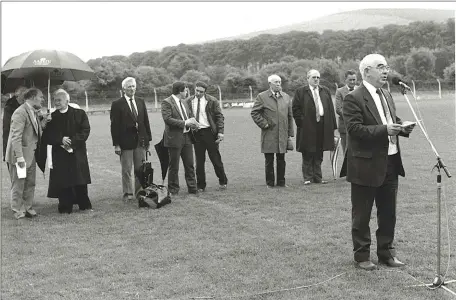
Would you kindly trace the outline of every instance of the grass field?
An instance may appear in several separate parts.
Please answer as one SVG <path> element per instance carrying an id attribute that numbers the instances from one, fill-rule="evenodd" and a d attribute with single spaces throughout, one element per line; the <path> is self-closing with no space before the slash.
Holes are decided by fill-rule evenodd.
<path id="1" fill-rule="evenodd" d="M 400 139 L 406 176 L 400 179 L 396 244 L 399 258 L 408 264 L 400 271 L 380 266 L 378 270 L 370 272 L 354 269 L 350 229 L 351 223 L 350 185 L 343 179 L 332 180 L 328 152 L 323 163 L 323 176 L 331 182 L 326 185 L 302 186 L 301 154 L 293 151 L 286 155 L 287 167 L 286 178 L 289 189 L 265 189 L 264 157 L 260 152 L 260 131 L 254 124 L 247 109 L 225 109 L 225 140 L 220 147 L 229 182 L 227 191 L 217 191 L 218 182 L 209 161 L 206 166 L 208 181 L 208 190 L 197 198 L 187 197 L 185 186 L 181 189 L 182 195 L 161 210 L 138 209 L 136 203 L 124 204 L 121 199 L 120 164 L 111 144 L 108 113 L 89 116 L 92 129 L 88 142 L 88 151 L 93 182 L 88 189 L 95 212 L 75 212 L 70 215 L 58 215 L 57 200 L 46 198 L 48 174 L 37 173 L 36 206 L 39 216 L 34 219 L 15 220 L 9 208 L 9 180 L 4 162 L 2 166 L 1 241 L 1 299 L 13 300 L 42 299 L 100 299 L 244 299 L 452 299 L 451 294 L 441 289 L 431 291 L 423 287 L 409 287 L 422 282 L 430 283 L 434 279 L 436 266 L 436 173 L 431 170 L 436 161 L 428 143 L 417 126 L 409 139 Z M 456 134 L 454 93 L 441 100 L 433 96 L 421 95 L 419 104 L 429 135 L 451 172 L 456 176 Z M 443 177 L 443 197 L 448 209 L 450 238 L 456 248 L 455 204 L 456 180 Z M 149 114 L 155 144 L 160 140 L 164 126 L 160 113 Z M 398 113 L 404 120 L 412 120 L 412 114 L 401 95 L 395 96 Z M 448 260 L 447 226 L 444 218 L 442 233 L 443 250 L 442 269 L 445 273 Z M 376 214 L 374 208 L 371 226 L 373 236 L 372 257 L 376 262 L 375 247 Z M 447 279 L 456 279 L 455 259 L 453 253 Z M 154 152 L 151 159 L 157 179 L 160 175 L 158 160 Z M 456 284 L 447 286 L 456 290 Z"/>

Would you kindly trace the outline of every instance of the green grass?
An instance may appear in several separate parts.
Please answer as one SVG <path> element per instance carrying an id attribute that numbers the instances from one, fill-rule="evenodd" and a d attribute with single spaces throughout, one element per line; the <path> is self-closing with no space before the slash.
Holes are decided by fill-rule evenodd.
<path id="1" fill-rule="evenodd" d="M 400 178 L 396 243 L 399 258 L 408 264 L 401 272 L 381 266 L 378 271 L 368 272 L 355 269 L 353 264 L 350 228 L 350 185 L 342 178 L 323 186 L 302 186 L 301 154 L 293 151 L 286 155 L 288 189 L 265 189 L 264 158 L 260 151 L 260 131 L 251 120 L 248 109 L 225 109 L 226 132 L 221 151 L 229 182 L 228 191 L 217 191 L 218 181 L 209 160 L 206 166 L 208 181 L 207 191 L 197 198 L 187 197 L 183 186 L 183 194 L 170 205 L 158 210 L 138 209 L 136 204 L 124 204 L 121 200 L 120 164 L 111 144 L 108 114 L 90 115 L 92 132 L 87 143 L 93 184 L 89 185 L 89 193 L 95 211 L 90 213 L 75 212 L 70 215 L 58 215 L 57 200 L 46 198 L 48 171 L 45 178 L 38 172 L 35 207 L 39 214 L 39 218 L 15 220 L 9 208 L 9 178 L 3 163 L 2 178 L 1 246 L 2 299 L 14 300 L 39 299 L 116 299 L 186 299 L 212 296 L 216 299 L 347 299 L 451 299 L 450 294 L 441 289 L 431 291 L 423 287 L 407 287 L 422 282 L 430 283 L 435 276 L 436 254 L 436 173 L 431 171 L 436 159 L 423 135 L 417 127 L 409 139 L 400 139 L 407 178 Z M 423 94 L 419 103 L 429 135 L 451 172 L 456 176 L 456 131 L 454 97 L 454 93 L 441 100 Z M 456 184 L 443 176 L 443 196 L 448 208 L 450 236 L 456 248 L 454 215 Z M 160 140 L 164 126 L 160 112 L 151 112 L 150 116 L 154 144 Z M 404 120 L 412 120 L 412 115 L 401 95 L 395 95 L 398 113 Z M 446 269 L 448 251 L 446 221 L 442 230 L 443 245 L 442 270 Z M 325 179 L 332 179 L 328 153 L 324 153 L 323 172 Z M 373 237 L 372 258 L 376 261 L 375 248 L 376 213 L 374 208 L 371 225 Z M 157 179 L 160 175 L 158 160 L 154 152 L 151 158 Z M 448 279 L 456 279 L 455 260 L 453 254 Z M 181 188 L 184 182 L 181 165 Z"/>

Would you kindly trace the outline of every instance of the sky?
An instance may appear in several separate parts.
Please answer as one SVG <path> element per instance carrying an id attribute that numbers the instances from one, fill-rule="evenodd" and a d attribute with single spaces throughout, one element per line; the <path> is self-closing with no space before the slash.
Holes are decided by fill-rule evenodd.
<path id="1" fill-rule="evenodd" d="M 25 52 L 38 49 L 55 49 L 71 52 L 85 61 L 98 57 L 116 55 L 129 55 L 135 52 L 143 52 L 149 50 L 159 50 L 164 47 L 177 45 L 181 43 L 190 44 L 243 34 L 312 20 L 323 16 L 341 12 L 367 8 L 421 8 L 456 9 L 455 2 L 273 2 L 100 2 L 1 2 L 1 55 L 2 67 L 9 58 Z"/>

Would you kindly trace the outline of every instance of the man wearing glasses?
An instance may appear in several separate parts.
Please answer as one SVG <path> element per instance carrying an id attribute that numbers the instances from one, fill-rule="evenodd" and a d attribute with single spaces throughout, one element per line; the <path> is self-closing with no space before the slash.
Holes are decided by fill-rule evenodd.
<path id="1" fill-rule="evenodd" d="M 407 136 L 413 131 L 414 125 L 404 126 L 400 118 L 396 116 L 395 104 L 390 93 L 381 87 L 386 83 L 388 74 L 390 69 L 384 57 L 378 54 L 369 54 L 360 63 L 359 68 L 363 81 L 359 87 L 345 97 L 343 103 L 343 117 L 345 122 L 347 134 L 347 181 L 351 182 L 352 222 L 352 237 L 354 248 L 354 259 L 357 267 L 367 270 L 375 269 L 376 265 L 370 261 L 370 251 L 371 237 L 369 224 L 372 207 L 375 200 L 377 211 L 378 231 L 376 231 L 377 243 L 377 254 L 379 262 L 391 267 L 400 267 L 405 265 L 397 259 L 393 244 L 396 219 L 396 200 L 398 189 L 398 175 L 405 176 L 401 158 L 398 140 L 398 135 Z"/>
<path id="2" fill-rule="evenodd" d="M 297 128 L 296 150 L 302 153 L 302 171 L 304 179 L 304 185 L 308 185 L 312 183 L 322 184 L 328 182 L 322 179 L 322 175 L 321 164 L 323 160 L 323 152 L 333 150 L 334 146 L 334 131 L 337 127 L 334 108 L 330 92 L 328 88 L 319 85 L 320 75 L 319 71 L 315 70 L 310 70 L 307 74 L 308 85 L 300 88 L 296 90 L 293 100 L 292 108 L 293 114 Z"/>

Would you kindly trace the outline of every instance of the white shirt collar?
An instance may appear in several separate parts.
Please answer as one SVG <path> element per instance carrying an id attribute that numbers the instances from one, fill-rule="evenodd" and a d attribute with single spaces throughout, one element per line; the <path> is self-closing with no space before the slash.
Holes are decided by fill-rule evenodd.
<path id="1" fill-rule="evenodd" d="M 68 105 L 65 110 L 60 110 L 60 113 L 66 113 L 68 110 L 69 105 Z"/>
<path id="2" fill-rule="evenodd" d="M 172 95 L 173 98 L 176 102 L 180 102 L 180 99 L 176 96 L 173 94 Z"/>
<path id="3" fill-rule="evenodd" d="M 376 88 L 371 84 L 368 82 L 364 80 L 363 81 L 363 85 L 367 88 L 371 95 L 377 94 L 376 93 L 377 88 Z"/>
<path id="4" fill-rule="evenodd" d="M 124 95 L 124 96 L 128 103 L 130 100 L 130 99 L 131 98 L 126 95 Z M 131 97 L 132 100 L 134 101 L 135 100 L 134 97 L 135 96 Z"/>

